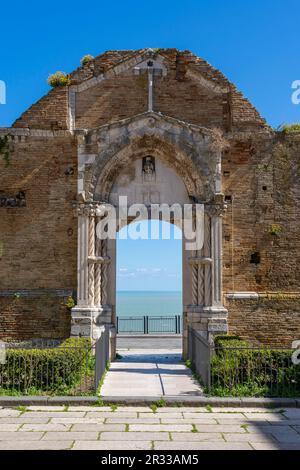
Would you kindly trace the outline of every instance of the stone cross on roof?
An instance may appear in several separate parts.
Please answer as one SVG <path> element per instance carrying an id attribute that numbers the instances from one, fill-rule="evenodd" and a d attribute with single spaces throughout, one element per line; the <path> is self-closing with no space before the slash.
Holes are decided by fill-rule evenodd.
<path id="1" fill-rule="evenodd" d="M 146 70 L 148 74 L 148 112 L 153 112 L 153 101 L 154 79 L 154 75 L 161 75 L 165 76 L 167 74 L 167 70 L 163 63 L 159 59 L 155 58 L 150 55 L 150 57 L 139 64 L 134 68 L 135 73 L 141 73 Z"/>

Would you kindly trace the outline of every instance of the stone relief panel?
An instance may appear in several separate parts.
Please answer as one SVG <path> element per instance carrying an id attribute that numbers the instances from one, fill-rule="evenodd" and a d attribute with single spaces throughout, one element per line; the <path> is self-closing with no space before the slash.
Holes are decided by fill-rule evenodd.
<path id="1" fill-rule="evenodd" d="M 115 180 L 109 198 L 109 202 L 115 205 L 118 205 L 119 196 L 127 196 L 128 200 L 128 205 L 137 204 L 146 204 L 146 205 L 163 203 L 172 205 L 173 203 L 186 204 L 190 202 L 187 190 L 182 180 L 175 171 L 157 158 L 147 155 L 145 157 L 139 158 L 132 162 L 128 168 L 122 170 Z"/>

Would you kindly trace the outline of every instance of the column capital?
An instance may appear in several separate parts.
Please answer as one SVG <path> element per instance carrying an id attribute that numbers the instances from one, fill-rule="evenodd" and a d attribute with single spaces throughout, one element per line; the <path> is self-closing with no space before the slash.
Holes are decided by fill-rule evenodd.
<path id="1" fill-rule="evenodd" d="M 211 217 L 222 217 L 225 213 L 227 209 L 227 205 L 224 200 L 224 196 L 223 193 L 216 193 L 212 201 L 205 205 L 205 212 Z"/>
<path id="2" fill-rule="evenodd" d="M 101 217 L 105 214 L 106 210 L 106 204 L 104 203 L 96 203 L 93 202 L 89 203 L 78 203 L 73 206 L 76 211 L 78 216 L 97 217 Z"/>

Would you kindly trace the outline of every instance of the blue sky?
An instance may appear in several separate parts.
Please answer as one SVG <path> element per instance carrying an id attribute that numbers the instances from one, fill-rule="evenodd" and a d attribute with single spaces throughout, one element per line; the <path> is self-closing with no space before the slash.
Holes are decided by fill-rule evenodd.
<path id="1" fill-rule="evenodd" d="M 7 105 L 0 105 L 0 126 L 9 126 L 26 109 L 48 91 L 47 78 L 49 74 L 58 70 L 68 72 L 78 67 L 81 57 L 86 54 L 98 55 L 106 50 L 119 49 L 135 49 L 147 47 L 175 47 L 182 50 L 188 49 L 207 60 L 222 71 L 245 94 L 272 126 L 300 121 L 300 106 L 291 103 L 291 85 L 294 80 L 300 80 L 299 0 L 184 0 L 153 0 L 146 2 L 139 0 L 90 1 L 85 4 L 81 2 L 42 2 L 34 0 L 29 2 L 20 1 L 2 2 L 0 35 L 1 45 L 0 80 L 5 81 L 7 88 Z M 163 268 L 171 275 L 179 259 L 174 254 L 180 243 L 176 241 L 154 241 L 151 245 L 156 251 L 150 251 L 150 246 L 144 241 L 124 244 L 124 254 L 119 248 L 119 266 L 132 271 L 139 268 L 149 268 L 147 284 L 150 290 L 159 287 L 180 286 L 181 279 L 171 282 Z M 131 287 L 130 278 L 125 276 L 119 287 L 124 288 Z M 138 277 L 137 283 L 146 282 L 146 272 Z M 149 272 L 153 268 L 162 270 Z"/>
<path id="2" fill-rule="evenodd" d="M 172 47 L 191 50 L 221 70 L 249 98 L 271 125 L 276 126 L 284 122 L 300 121 L 300 107 L 291 103 L 291 83 L 300 78 L 299 62 L 300 52 L 299 30 L 300 8 L 298 0 L 184 0 L 153 0 L 146 2 L 139 0 L 90 1 L 86 4 L 66 0 L 58 3 L 34 1 L 1 2 L 1 26 L 0 30 L 1 46 L 0 79 L 5 81 L 7 86 L 7 105 L 0 105 L 0 126 L 10 125 L 18 115 L 48 91 L 46 80 L 49 74 L 57 70 L 71 71 L 77 67 L 82 56 L 88 53 L 95 55 L 109 49 L 134 49 L 146 47 Z"/>
<path id="3" fill-rule="evenodd" d="M 153 221 L 144 221 L 140 223 L 141 230 L 148 230 L 150 235 L 150 226 L 158 239 L 144 239 L 134 240 L 128 237 L 127 239 L 117 239 L 117 290 L 146 290 L 169 291 L 179 291 L 182 287 L 182 247 L 181 230 L 165 222 Z M 170 228 L 170 239 L 163 239 L 162 234 L 162 227 Z M 126 235 L 127 227 L 124 227 L 119 234 Z M 132 226 L 136 227 L 140 224 L 136 223 Z"/>

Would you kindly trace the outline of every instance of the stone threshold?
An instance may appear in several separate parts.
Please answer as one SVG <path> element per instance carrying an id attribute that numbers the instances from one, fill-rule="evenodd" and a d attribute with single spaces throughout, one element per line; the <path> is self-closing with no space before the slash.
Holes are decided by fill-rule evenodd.
<path id="1" fill-rule="evenodd" d="M 229 398 L 217 397 L 189 396 L 176 397 L 170 396 L 136 397 L 114 397 L 83 396 L 0 396 L 0 407 L 9 407 L 39 405 L 71 405 L 80 406 L 84 405 L 97 406 L 112 404 L 136 406 L 151 405 L 159 400 L 163 400 L 166 406 L 196 406 L 203 407 L 207 406 L 220 407 L 234 407 L 238 408 L 243 407 L 272 408 L 300 408 L 300 398 L 255 398 L 247 397 L 243 398 L 227 397 Z"/>

